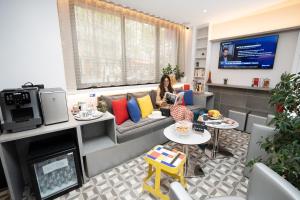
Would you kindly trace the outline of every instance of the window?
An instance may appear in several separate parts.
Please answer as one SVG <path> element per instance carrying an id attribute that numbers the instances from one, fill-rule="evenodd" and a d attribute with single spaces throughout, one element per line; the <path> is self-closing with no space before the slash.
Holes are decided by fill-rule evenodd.
<path id="1" fill-rule="evenodd" d="M 164 28 L 160 28 L 160 59 L 159 57 L 160 64 L 160 68 L 167 66 L 168 62 L 169 63 L 173 66 L 178 64 L 177 60 L 178 46 L 178 37 L 175 31 L 171 29 Z"/>
<path id="2" fill-rule="evenodd" d="M 69 88 L 80 89 L 92 87 L 101 87 L 127 85 L 154 83 L 159 82 L 161 68 L 165 66 L 169 63 L 174 66 L 178 63 L 178 51 L 180 44 L 179 38 L 180 31 L 184 27 L 139 12 L 130 10 L 104 1 L 92 0 L 88 1 L 78 0 L 58 0 L 60 20 L 63 44 L 67 83 L 71 79 Z M 66 31 L 68 23 L 71 30 Z M 71 35 L 72 40 L 68 39 L 68 34 Z M 66 12 L 69 12 L 68 19 Z"/>
<path id="3" fill-rule="evenodd" d="M 125 22 L 125 40 L 126 62 L 126 78 L 128 84 L 149 83 L 153 83 L 157 81 L 156 78 L 156 27 L 152 25 L 132 20 L 126 19 Z"/>
<path id="4" fill-rule="evenodd" d="M 75 5 L 74 9 L 75 13 L 76 29 L 78 56 L 74 55 L 77 60 L 76 79 L 79 87 L 102 86 L 116 85 L 123 84 L 122 75 L 123 64 L 122 63 L 122 53 L 121 30 L 121 17 L 114 15 L 89 9 L 85 9 Z"/>

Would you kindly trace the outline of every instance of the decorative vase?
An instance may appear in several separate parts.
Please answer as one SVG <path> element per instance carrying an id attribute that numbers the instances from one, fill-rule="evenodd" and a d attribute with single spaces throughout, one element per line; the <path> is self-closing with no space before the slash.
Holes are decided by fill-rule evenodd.
<path id="1" fill-rule="evenodd" d="M 281 113 L 283 112 L 284 108 L 283 104 L 276 104 L 276 112 Z"/>
<path id="2" fill-rule="evenodd" d="M 104 100 L 100 100 L 99 102 L 98 100 L 97 110 L 104 113 L 105 112 L 109 109 L 108 108 L 107 104 Z"/>
<path id="3" fill-rule="evenodd" d="M 227 85 L 228 81 L 228 79 L 226 77 L 224 80 L 224 85 Z"/>
<path id="4" fill-rule="evenodd" d="M 209 73 L 207 83 L 212 83 L 211 75 L 211 71 L 209 71 Z"/>

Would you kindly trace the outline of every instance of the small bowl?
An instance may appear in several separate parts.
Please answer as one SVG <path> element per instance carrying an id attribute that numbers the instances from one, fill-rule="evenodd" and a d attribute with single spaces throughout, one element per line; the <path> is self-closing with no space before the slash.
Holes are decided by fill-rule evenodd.
<path id="1" fill-rule="evenodd" d="M 192 129 L 193 124 L 191 122 L 187 121 L 178 121 L 180 122 L 176 122 L 175 125 L 176 132 L 180 135 L 185 136 L 190 134 Z"/>

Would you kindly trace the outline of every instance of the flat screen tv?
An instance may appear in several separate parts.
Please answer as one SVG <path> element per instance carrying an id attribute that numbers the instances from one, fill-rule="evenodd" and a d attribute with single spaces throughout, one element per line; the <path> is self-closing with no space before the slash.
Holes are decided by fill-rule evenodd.
<path id="1" fill-rule="evenodd" d="M 270 35 L 266 36 L 257 37 L 242 39 L 229 41 L 225 41 L 220 43 L 219 63 L 219 69 L 271 69 L 273 68 L 275 56 L 279 35 Z"/>

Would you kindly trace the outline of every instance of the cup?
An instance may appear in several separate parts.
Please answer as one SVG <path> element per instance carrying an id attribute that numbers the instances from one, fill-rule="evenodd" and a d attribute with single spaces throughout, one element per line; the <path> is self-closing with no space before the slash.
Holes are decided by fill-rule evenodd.
<path id="1" fill-rule="evenodd" d="M 79 113 L 81 118 L 87 118 L 89 115 L 88 111 L 80 111 Z"/>
<path id="2" fill-rule="evenodd" d="M 203 114 L 202 116 L 204 121 L 207 121 L 208 119 L 208 114 Z"/>

